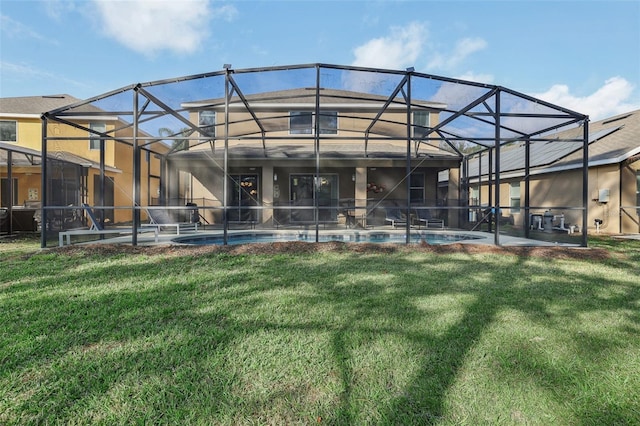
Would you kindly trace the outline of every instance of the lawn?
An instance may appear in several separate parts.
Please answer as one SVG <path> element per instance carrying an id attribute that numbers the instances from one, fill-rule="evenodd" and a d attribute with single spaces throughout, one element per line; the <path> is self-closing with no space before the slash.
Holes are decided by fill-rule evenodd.
<path id="1" fill-rule="evenodd" d="M 280 251 L 254 253 L 175 250 L 101 250 L 86 248 L 39 250 L 36 241 L 0 242 L 0 424 L 430 424 L 444 425 L 473 424 L 581 425 L 640 424 L 640 241 L 620 241 L 604 237 L 590 240 L 590 245 L 608 250 L 609 258 L 470 252 L 434 252 L 405 249 L 378 251 L 339 249 L 295 253 Z"/>

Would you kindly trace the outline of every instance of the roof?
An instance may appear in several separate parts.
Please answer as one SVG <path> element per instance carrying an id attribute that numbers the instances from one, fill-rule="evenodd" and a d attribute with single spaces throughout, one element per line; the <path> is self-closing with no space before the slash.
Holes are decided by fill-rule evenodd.
<path id="1" fill-rule="evenodd" d="M 65 106 L 75 103 L 81 100 L 67 94 L 59 94 L 57 95 L 19 97 L 14 97 L 0 98 L 0 116 L 31 115 L 39 117 L 42 113 Z"/>
<path id="2" fill-rule="evenodd" d="M 12 166 L 36 166 L 40 169 L 40 161 L 34 159 L 41 158 L 41 152 L 33 149 L 24 147 L 10 143 L 0 142 L 0 165 L 4 166 L 7 165 L 8 152 L 12 152 Z M 48 151 L 48 158 L 51 160 L 57 160 L 67 162 L 87 168 L 100 169 L 99 163 L 71 153 L 64 151 Z M 120 169 L 114 167 L 106 166 L 105 169 L 110 172 L 121 173 Z"/>
<path id="3" fill-rule="evenodd" d="M 620 163 L 640 153 L 640 109 L 598 121 L 589 123 L 589 159 L 588 163 L 589 167 Z M 584 132 L 583 127 L 575 127 L 571 129 L 557 133 L 554 140 L 530 143 L 530 167 L 538 173 L 552 172 L 559 169 L 573 169 L 582 167 L 582 142 L 577 140 L 581 138 Z M 525 164 L 525 142 L 518 142 L 501 148 L 501 154 L 500 168 L 501 172 L 518 172 L 522 175 Z M 480 163 L 477 156 L 472 158 L 469 164 L 469 176 L 475 178 L 478 174 L 478 166 L 481 165 L 481 174 L 486 176 L 488 169 L 488 157 L 484 154 Z"/>
<path id="4" fill-rule="evenodd" d="M 275 91 L 246 95 L 245 98 L 253 108 L 260 109 L 278 110 L 280 108 L 290 108 L 294 107 L 313 108 L 315 104 L 316 88 L 297 88 L 293 89 Z M 380 95 L 344 90 L 319 88 L 318 92 L 321 99 L 323 109 L 334 108 L 341 110 L 379 108 L 388 101 L 388 97 Z M 210 107 L 224 108 L 224 98 L 216 98 L 185 102 L 181 106 L 187 109 L 194 109 Z M 447 106 L 442 103 L 417 100 L 412 100 L 412 105 L 435 109 L 443 109 Z M 230 103 L 235 105 L 244 107 L 239 96 L 231 97 Z M 406 101 L 398 95 L 397 99 L 398 107 L 406 111 Z M 392 103 L 389 108 L 394 108 Z"/>

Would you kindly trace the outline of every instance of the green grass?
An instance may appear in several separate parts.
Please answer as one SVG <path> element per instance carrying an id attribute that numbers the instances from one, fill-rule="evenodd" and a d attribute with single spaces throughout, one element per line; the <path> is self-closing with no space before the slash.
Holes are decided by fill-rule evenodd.
<path id="1" fill-rule="evenodd" d="M 484 424 L 573 425 L 640 424 L 640 242 L 591 239 L 590 245 L 610 250 L 612 257 L 603 261 L 555 259 L 511 255 L 414 253 L 405 251 L 377 254 L 347 252 L 253 255 L 214 253 L 197 256 L 71 253 L 38 250 L 36 242 L 0 243 L 0 424 L 439 424 Z"/>

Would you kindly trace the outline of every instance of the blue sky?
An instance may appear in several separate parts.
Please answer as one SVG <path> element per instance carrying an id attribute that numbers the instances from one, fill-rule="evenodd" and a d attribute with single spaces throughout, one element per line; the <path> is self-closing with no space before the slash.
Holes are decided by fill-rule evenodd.
<path id="1" fill-rule="evenodd" d="M 593 120 L 640 108 L 640 0 L 518 1 L 450 1 L 409 0 L 351 1 L 267 0 L 263 1 L 177 0 L 0 0 L 0 97 L 25 96 L 65 93 L 86 99 L 130 84 L 221 70 L 224 63 L 243 68 L 309 63 L 322 63 L 402 69 L 412 66 L 420 72 L 501 85 L 590 115 Z"/>

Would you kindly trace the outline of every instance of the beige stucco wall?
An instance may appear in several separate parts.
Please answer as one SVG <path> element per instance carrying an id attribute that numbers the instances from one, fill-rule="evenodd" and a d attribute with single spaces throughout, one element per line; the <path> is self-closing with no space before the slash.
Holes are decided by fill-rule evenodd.
<path id="1" fill-rule="evenodd" d="M 637 210 L 629 208 L 625 209 L 619 206 L 635 206 L 637 186 L 636 174 L 640 167 L 640 161 L 622 166 L 615 164 L 590 168 L 588 178 L 588 211 L 587 228 L 589 232 L 596 232 L 595 219 L 603 220 L 600 233 L 635 233 L 640 232 Z M 564 214 L 566 223 L 582 225 L 582 170 L 571 170 L 541 175 L 533 175 L 530 180 L 530 198 L 531 214 L 542 213 L 549 209 L 555 214 Z M 525 196 L 525 181 L 519 178 L 517 179 L 502 179 L 500 189 L 500 203 L 503 217 L 507 217 L 517 226 L 524 226 L 524 208 L 518 213 L 510 212 L 510 183 L 520 182 L 521 205 L 524 206 Z M 488 204 L 489 194 L 486 183 L 482 183 L 480 204 Z M 600 190 L 608 190 L 608 198 L 606 202 L 600 199 Z"/>

